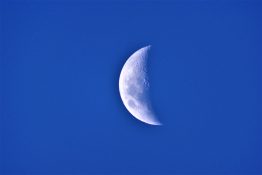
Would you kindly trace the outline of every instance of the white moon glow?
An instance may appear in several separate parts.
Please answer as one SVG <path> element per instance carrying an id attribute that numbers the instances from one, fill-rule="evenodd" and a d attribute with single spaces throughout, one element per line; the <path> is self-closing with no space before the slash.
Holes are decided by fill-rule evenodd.
<path id="1" fill-rule="evenodd" d="M 124 104 L 127 109 L 133 116 L 139 120 L 148 124 L 155 125 L 162 125 L 157 119 L 152 109 L 151 103 L 149 97 L 149 85 L 147 73 L 147 66 L 148 52 L 151 46 L 148 46 L 140 49 L 130 56 L 124 65 L 120 74 L 119 87 L 120 95 Z"/>

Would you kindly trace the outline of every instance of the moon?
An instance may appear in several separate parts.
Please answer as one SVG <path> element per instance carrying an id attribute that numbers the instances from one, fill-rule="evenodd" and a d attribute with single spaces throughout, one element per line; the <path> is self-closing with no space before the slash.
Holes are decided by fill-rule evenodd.
<path id="1" fill-rule="evenodd" d="M 148 79 L 147 63 L 148 59 L 148 53 L 151 46 L 149 45 L 138 50 L 129 57 L 125 63 L 121 71 L 119 81 L 119 87 L 120 95 L 124 105 L 127 109 L 134 117 L 143 122 L 147 124 L 154 125 L 162 125 L 156 116 L 153 110 L 151 102 L 149 97 L 149 93 L 150 85 Z"/>

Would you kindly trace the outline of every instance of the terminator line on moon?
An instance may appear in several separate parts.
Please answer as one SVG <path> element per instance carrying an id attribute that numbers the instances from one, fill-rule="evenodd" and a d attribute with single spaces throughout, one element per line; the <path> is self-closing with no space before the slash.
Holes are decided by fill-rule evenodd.
<path id="1" fill-rule="evenodd" d="M 127 109 L 134 117 L 143 122 L 152 125 L 161 125 L 160 121 L 156 117 L 151 104 L 149 96 L 149 85 L 147 72 L 147 68 L 148 52 L 151 46 L 147 46 L 140 49 L 131 55 L 126 62 L 123 67 L 120 74 L 119 83 L 119 89 L 121 98 L 124 104 Z"/>

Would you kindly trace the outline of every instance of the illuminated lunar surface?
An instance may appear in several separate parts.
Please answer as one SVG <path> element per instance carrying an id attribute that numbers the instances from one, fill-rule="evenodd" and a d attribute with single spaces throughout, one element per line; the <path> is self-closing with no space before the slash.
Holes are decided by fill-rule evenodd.
<path id="1" fill-rule="evenodd" d="M 150 49 L 150 46 L 148 46 L 140 49 L 130 56 L 124 65 L 120 74 L 119 83 L 119 89 L 121 98 L 124 104 L 127 109 L 134 117 L 143 122 L 152 125 L 161 125 L 158 119 L 157 119 L 153 110 L 149 96 L 149 84 L 147 72 L 147 65 L 148 53 Z"/>

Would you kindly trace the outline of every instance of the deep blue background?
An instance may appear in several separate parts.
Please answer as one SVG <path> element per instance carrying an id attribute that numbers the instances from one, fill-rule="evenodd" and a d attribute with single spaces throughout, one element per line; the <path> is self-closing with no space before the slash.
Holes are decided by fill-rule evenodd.
<path id="1" fill-rule="evenodd" d="M 262 92 L 261 52 L 262 44 L 262 4 L 258 1 L 148 1 L 123 2 L 119 1 L 104 2 L 72 0 L 58 1 L 1 1 L 1 20 L 1 99 L 0 104 L 1 124 L 0 165 L 2 174 L 124 174 L 249 174 L 262 174 L 262 155 Z M 127 58 L 136 50 L 148 44 L 152 45 L 149 63 L 152 101 L 158 116 L 165 126 L 155 127 L 145 125 L 131 116 L 123 105 L 118 92 L 118 79 L 122 67 Z"/>

